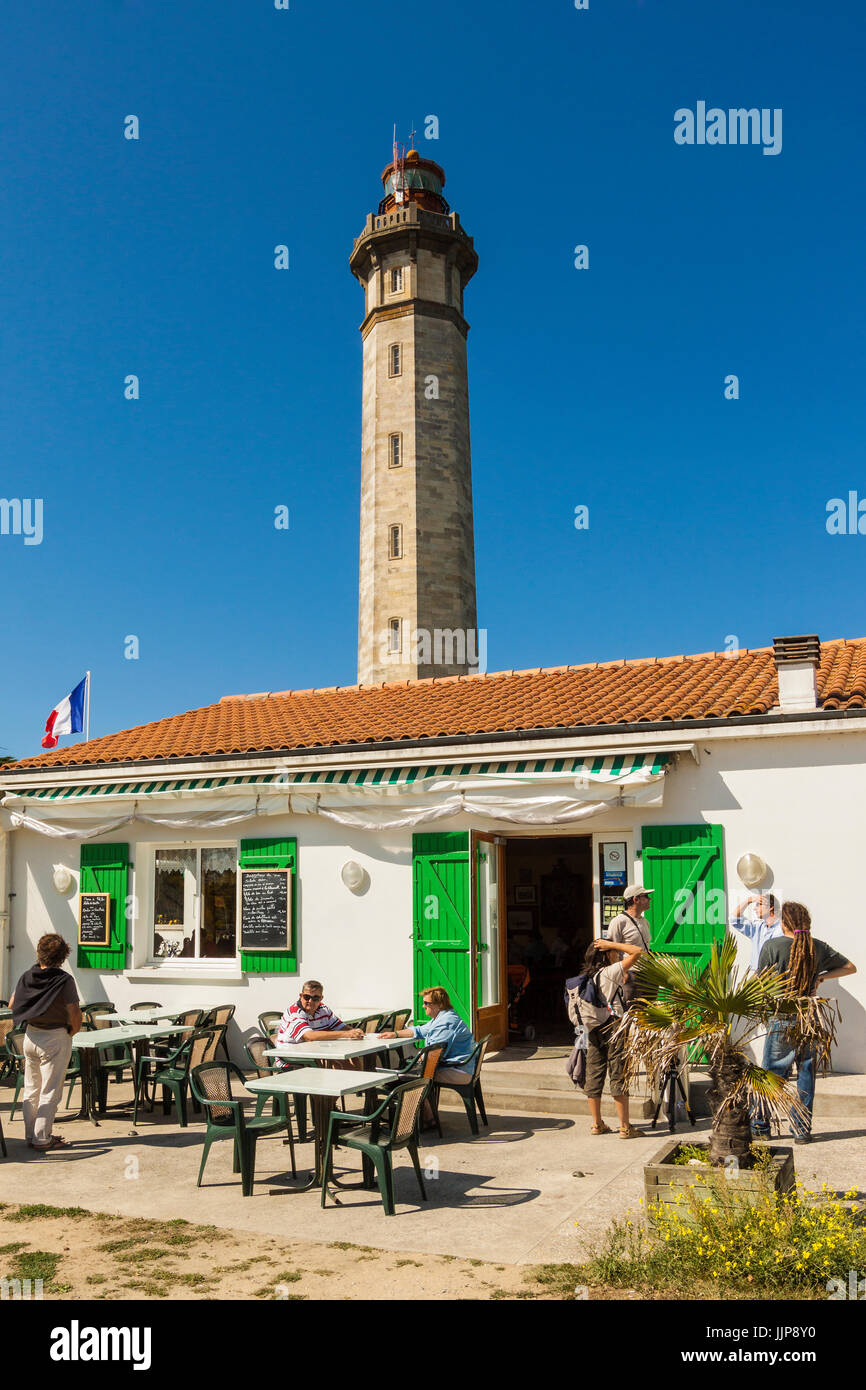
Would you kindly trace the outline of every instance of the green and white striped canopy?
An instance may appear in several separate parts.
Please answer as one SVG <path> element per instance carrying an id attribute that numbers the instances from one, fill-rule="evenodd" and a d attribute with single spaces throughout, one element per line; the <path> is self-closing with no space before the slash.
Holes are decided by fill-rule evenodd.
<path id="1" fill-rule="evenodd" d="M 345 769 L 294 769 L 236 776 L 108 781 L 91 785 L 8 787 L 7 799 L 48 802 L 97 800 L 105 798 L 144 797 L 190 793 L 273 793 L 338 788 L 389 791 L 412 790 L 420 792 L 430 790 L 437 782 L 473 780 L 493 783 L 563 781 L 613 785 L 646 782 L 665 774 L 671 754 L 652 752 L 590 757 L 451 763 L 422 766 Z"/>

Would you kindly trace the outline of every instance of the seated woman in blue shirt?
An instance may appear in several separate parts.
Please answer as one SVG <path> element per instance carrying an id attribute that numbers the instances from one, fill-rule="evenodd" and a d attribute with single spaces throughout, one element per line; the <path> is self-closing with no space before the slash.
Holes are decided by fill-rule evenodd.
<path id="1" fill-rule="evenodd" d="M 422 1005 L 429 1019 L 426 1023 L 402 1029 L 397 1032 L 383 1032 L 381 1038 L 418 1038 L 428 1047 L 444 1044 L 445 1049 L 433 1079 L 438 1083 L 455 1085 L 468 1084 L 471 1078 L 471 1072 L 466 1065 L 475 1045 L 472 1033 L 453 1008 L 447 991 L 439 986 L 422 991 Z"/>

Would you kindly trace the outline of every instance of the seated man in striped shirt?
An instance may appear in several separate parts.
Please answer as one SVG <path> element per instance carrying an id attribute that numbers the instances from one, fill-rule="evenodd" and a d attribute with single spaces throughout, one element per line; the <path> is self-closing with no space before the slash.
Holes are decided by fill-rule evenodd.
<path id="1" fill-rule="evenodd" d="M 275 1041 L 277 1046 L 341 1039 L 361 1040 L 365 1035 L 362 1029 L 349 1028 L 323 1003 L 323 987 L 319 981 L 311 980 L 304 984 L 297 1002 L 289 1006 L 282 1015 Z"/>

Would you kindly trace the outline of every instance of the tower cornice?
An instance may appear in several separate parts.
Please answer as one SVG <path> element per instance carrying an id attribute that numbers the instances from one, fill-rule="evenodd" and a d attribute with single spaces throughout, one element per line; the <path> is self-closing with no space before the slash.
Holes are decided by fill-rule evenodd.
<path id="1" fill-rule="evenodd" d="M 383 306 L 375 306 L 367 315 L 360 326 L 361 337 L 365 339 L 377 322 L 419 315 L 446 320 L 454 324 L 465 338 L 468 334 L 470 326 L 461 313 L 452 306 L 433 300 L 418 298 L 402 299 L 398 304 Z"/>
<path id="2" fill-rule="evenodd" d="M 413 203 L 404 209 L 394 210 L 381 215 L 369 214 L 364 231 L 355 239 L 350 264 L 351 271 L 363 285 L 369 277 L 370 268 L 377 266 L 378 246 L 386 242 L 389 250 L 405 245 L 408 250 L 441 250 L 444 245 L 448 247 L 449 258 L 459 267 L 464 287 L 476 272 L 478 265 L 473 239 L 464 231 L 457 213 L 445 215 L 423 210 Z"/>

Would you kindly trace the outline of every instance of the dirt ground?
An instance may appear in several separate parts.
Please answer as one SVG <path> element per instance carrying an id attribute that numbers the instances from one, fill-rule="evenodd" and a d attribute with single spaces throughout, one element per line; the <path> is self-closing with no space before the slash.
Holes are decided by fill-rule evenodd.
<path id="1" fill-rule="evenodd" d="M 557 1298 L 564 1296 L 545 1287 L 526 1266 L 505 1265 L 439 1255 L 401 1255 L 347 1243 L 287 1243 L 247 1232 L 192 1224 L 179 1220 L 163 1222 L 92 1213 L 79 1209 L 0 1204 L 0 1278 L 42 1278 L 44 1299 L 136 1300 L 140 1299 L 275 1300 L 387 1300 L 424 1297 L 479 1300 Z"/>

